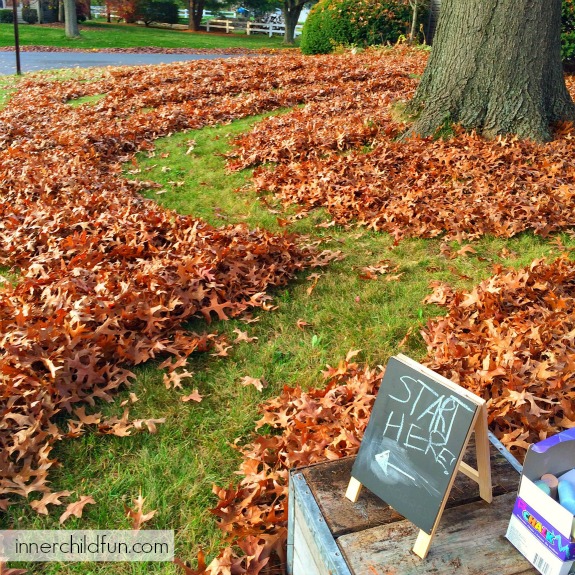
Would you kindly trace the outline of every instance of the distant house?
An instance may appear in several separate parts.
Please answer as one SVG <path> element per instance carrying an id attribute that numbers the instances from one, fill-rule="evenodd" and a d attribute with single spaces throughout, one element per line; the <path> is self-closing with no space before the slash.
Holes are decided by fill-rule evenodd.
<path id="1" fill-rule="evenodd" d="M 14 9 L 14 0 L 0 0 L 0 8 L 10 9 Z M 41 17 L 39 10 L 38 11 L 41 1 L 42 0 L 29 0 L 26 4 L 32 9 L 36 9 Z M 19 22 L 23 22 L 22 17 L 22 9 L 24 2 L 21 0 L 16 0 L 18 18 Z M 41 2 L 44 7 L 44 13 L 47 7 L 47 2 Z"/>
<path id="2" fill-rule="evenodd" d="M 23 23 L 22 14 L 22 7 L 25 5 L 37 11 L 39 23 L 51 23 L 58 20 L 58 13 L 60 2 L 52 0 L 0 0 L 0 8 L 12 9 L 15 2 L 17 5 L 18 21 Z M 90 0 L 76 0 L 76 5 L 78 17 L 80 21 L 88 19 L 90 15 Z M 41 6 L 42 10 L 39 9 Z"/>

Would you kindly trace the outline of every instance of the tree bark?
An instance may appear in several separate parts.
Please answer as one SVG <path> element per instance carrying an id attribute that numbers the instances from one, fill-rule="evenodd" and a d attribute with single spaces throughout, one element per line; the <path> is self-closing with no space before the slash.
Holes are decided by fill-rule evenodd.
<path id="1" fill-rule="evenodd" d="M 418 0 L 410 0 L 410 5 L 412 9 L 412 19 L 409 36 L 409 42 L 412 43 L 414 42 L 417 33 L 416 26 L 417 28 L 418 11 L 419 7 Z"/>
<path id="2" fill-rule="evenodd" d="M 65 33 L 66 37 L 71 38 L 76 38 L 80 37 L 77 15 L 75 0 L 63 0 L 64 9 L 65 25 Z"/>
<path id="3" fill-rule="evenodd" d="M 282 11 L 285 25 L 284 42 L 286 44 L 294 44 L 295 40 L 295 28 L 298 22 L 302 10 L 307 0 L 283 0 Z"/>
<path id="4" fill-rule="evenodd" d="M 443 0 L 432 51 L 428 64 L 414 98 L 407 107 L 407 112 L 418 116 L 408 135 L 431 135 L 447 122 L 457 123 L 468 129 L 474 129 L 488 138 L 502 134 L 516 134 L 520 137 L 546 141 L 552 138 L 550 126 L 553 122 L 575 119 L 575 106 L 566 88 L 562 70 L 560 36 L 561 30 L 561 0 Z"/>
<path id="5" fill-rule="evenodd" d="M 205 4 L 205 0 L 189 0 L 188 8 L 189 14 L 189 22 L 188 26 L 191 30 L 199 32 Z"/>

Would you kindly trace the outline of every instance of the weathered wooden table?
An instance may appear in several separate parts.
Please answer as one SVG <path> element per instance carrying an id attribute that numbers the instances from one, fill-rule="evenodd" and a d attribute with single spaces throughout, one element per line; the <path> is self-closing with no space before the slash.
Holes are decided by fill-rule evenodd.
<path id="1" fill-rule="evenodd" d="M 344 497 L 355 457 L 323 463 L 293 471 L 290 480 L 290 508 L 288 544 L 288 574 L 293 575 L 532 575 L 538 573 L 531 565 L 504 537 L 512 511 L 519 480 L 518 465 L 512 466 L 513 458 L 505 455 L 504 450 L 491 444 L 491 464 L 494 499 L 490 505 L 480 500 L 478 485 L 459 472 L 428 556 L 424 561 L 410 551 L 420 530 L 364 488 L 357 503 L 352 503 Z M 471 465 L 475 465 L 472 444 L 463 459 Z"/>

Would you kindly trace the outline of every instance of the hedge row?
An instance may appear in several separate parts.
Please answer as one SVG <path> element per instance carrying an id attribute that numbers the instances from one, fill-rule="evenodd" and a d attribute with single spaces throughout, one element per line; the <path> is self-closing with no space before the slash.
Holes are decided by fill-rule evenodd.
<path id="1" fill-rule="evenodd" d="M 321 0 L 311 11 L 302 30 L 301 51 L 306 54 L 329 53 L 338 45 L 351 45 L 362 46 L 378 44 L 395 43 L 402 35 L 406 35 L 410 29 L 412 13 L 408 0 Z M 562 32 L 561 43 L 563 60 L 575 60 L 575 0 L 562 0 Z M 419 23 L 425 23 L 427 16 L 427 10 L 420 10 Z"/>
<path id="2" fill-rule="evenodd" d="M 575 59 L 575 0 L 563 0 L 562 9 L 562 36 L 561 40 L 562 50 L 562 56 L 563 60 L 571 60 Z"/>
<path id="3" fill-rule="evenodd" d="M 408 0 L 321 0 L 311 11 L 302 30 L 302 37 L 300 46 L 303 53 L 308 54 L 329 53 L 338 45 L 349 45 L 364 46 L 378 44 L 395 43 L 401 35 L 406 35 L 409 31 L 411 23 L 412 13 Z M 421 10 L 420 22 L 425 15 L 425 11 Z"/>

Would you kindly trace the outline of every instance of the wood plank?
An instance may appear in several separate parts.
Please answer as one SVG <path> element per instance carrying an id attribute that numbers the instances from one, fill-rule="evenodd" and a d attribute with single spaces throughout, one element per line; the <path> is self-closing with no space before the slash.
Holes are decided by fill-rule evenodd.
<path id="1" fill-rule="evenodd" d="M 317 552 L 317 547 L 311 536 L 310 531 L 306 529 L 305 520 L 299 513 L 296 513 L 296 521 L 294 525 L 294 538 L 293 575 L 328 575 L 327 568 Z"/>
<path id="2" fill-rule="evenodd" d="M 479 483 L 479 471 L 474 468 L 473 468 L 466 463 L 462 461 L 459 467 L 459 471 L 471 479 L 478 483 Z"/>
<path id="3" fill-rule="evenodd" d="M 288 544 L 293 539 L 292 556 L 292 575 L 351 575 L 350 571 L 343 558 L 342 554 L 329 530 L 318 506 L 302 474 L 298 472 L 291 472 L 290 481 L 293 491 L 293 496 L 290 503 L 293 508 L 293 538 L 288 536 Z M 309 562 L 309 568 L 305 568 Z"/>
<path id="4" fill-rule="evenodd" d="M 349 484 L 354 457 L 348 457 L 338 460 L 314 465 L 301 470 L 320 508 L 329 528 L 336 538 L 344 534 L 359 531 L 383 524 L 401 520 L 402 516 L 386 505 L 366 488 L 362 489 L 357 503 L 353 503 L 344 497 Z M 493 490 L 494 497 L 505 493 L 515 493 L 518 486 L 519 475 L 497 449 L 490 444 L 490 450 Z M 447 503 L 447 508 L 464 503 L 479 500 L 479 488 L 476 482 L 458 473 Z M 472 439 L 463 460 L 472 467 L 476 467 L 475 447 Z"/>
<path id="5" fill-rule="evenodd" d="M 515 499 L 515 492 L 496 496 L 491 504 L 481 501 L 451 508 L 445 511 L 426 560 L 422 560 L 410 551 L 419 533 L 418 527 L 405 520 L 341 536 L 336 540 L 354 575 L 431 575 L 456 573 L 460 575 L 534 575 L 538 572 L 529 563 L 504 537 Z"/>

